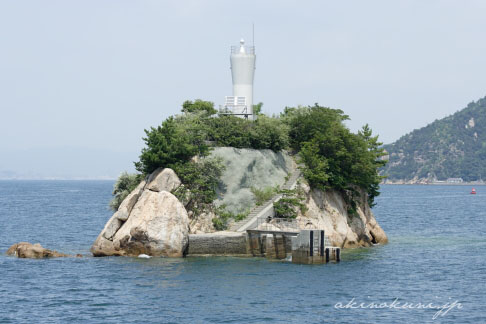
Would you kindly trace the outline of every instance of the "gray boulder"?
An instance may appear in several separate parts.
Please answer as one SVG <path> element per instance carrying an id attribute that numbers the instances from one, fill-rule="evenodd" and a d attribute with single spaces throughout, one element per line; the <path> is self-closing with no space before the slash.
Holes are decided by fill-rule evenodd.
<path id="1" fill-rule="evenodd" d="M 182 257 L 187 246 L 188 241 L 189 219 L 186 210 L 180 201 L 173 195 L 167 191 L 155 192 L 149 190 L 145 190 L 138 201 L 127 220 L 113 238 L 114 245 L 115 249 L 120 251 L 124 255 L 136 256 L 143 254 L 155 256 Z"/>
<path id="2" fill-rule="evenodd" d="M 323 191 L 316 189 L 311 189 L 308 184 L 303 183 L 299 186 L 306 193 L 305 210 L 303 215 L 300 211 L 297 220 L 300 229 L 324 229 L 333 246 L 337 246 L 343 248 L 351 248 L 372 246 L 374 244 L 386 244 L 388 241 L 386 234 L 377 222 L 368 204 L 366 194 L 363 192 L 358 200 L 357 213 L 353 215 L 348 214 L 348 207 L 343 197 L 342 193 L 332 190 Z"/>
<path id="3" fill-rule="evenodd" d="M 47 258 L 66 257 L 70 256 L 56 251 L 47 249 L 42 247 L 39 243 L 33 244 L 26 242 L 20 242 L 13 245 L 7 250 L 6 254 L 8 255 L 15 256 L 19 258 L 31 258 L 36 259 Z"/>
<path id="4" fill-rule="evenodd" d="M 142 181 L 123 201 L 120 205 L 116 213 L 115 217 L 121 221 L 125 221 L 127 220 L 129 215 L 135 204 L 138 200 L 145 186 L 146 182 Z"/>
<path id="5" fill-rule="evenodd" d="M 172 169 L 158 169 L 148 177 L 147 184 L 143 182 L 125 198 L 117 212 L 110 218 L 92 246 L 91 251 L 94 256 L 108 256 L 112 255 L 127 256 L 137 256 L 141 254 L 156 256 L 181 257 L 186 249 L 188 241 L 189 218 L 183 205 L 170 191 L 180 186 L 180 180 Z"/>
<path id="6" fill-rule="evenodd" d="M 153 172 L 149 177 L 147 181 L 147 185 L 145 189 L 151 190 L 156 192 L 165 191 L 171 192 L 176 189 L 181 185 L 181 181 L 177 175 L 172 169 L 168 168 L 159 168 Z"/>

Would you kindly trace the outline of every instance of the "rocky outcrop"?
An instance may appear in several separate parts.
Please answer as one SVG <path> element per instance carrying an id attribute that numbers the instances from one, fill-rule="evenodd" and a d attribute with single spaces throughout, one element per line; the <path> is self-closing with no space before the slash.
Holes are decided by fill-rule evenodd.
<path id="1" fill-rule="evenodd" d="M 178 188 L 181 184 L 181 181 L 173 170 L 169 168 L 159 168 L 153 172 L 149 177 L 147 181 L 146 189 L 157 192 L 166 191 L 171 192 Z"/>
<path id="2" fill-rule="evenodd" d="M 143 182 L 125 198 L 117 212 L 112 216 L 92 246 L 91 251 L 94 256 L 108 256 L 112 255 L 127 256 L 136 256 L 143 254 L 154 256 L 181 257 L 186 250 L 188 242 L 189 218 L 183 205 L 170 191 L 175 190 L 182 183 L 172 169 L 158 169 L 148 177 L 147 182 Z"/>
<path id="3" fill-rule="evenodd" d="M 70 256 L 56 251 L 43 248 L 39 243 L 33 244 L 26 242 L 20 242 L 13 245 L 7 250 L 6 254 L 8 255 L 15 256 L 19 258 L 32 258 L 36 259 L 49 258 L 64 257 L 68 257 Z"/>
<path id="4" fill-rule="evenodd" d="M 215 232 L 215 231 L 212 220 L 216 217 L 215 213 L 212 211 L 206 211 L 196 216 L 190 217 L 191 218 L 190 223 L 190 233 L 193 234 L 198 234 Z M 192 212 L 189 212 L 191 215 L 192 216 Z"/>
<path id="5" fill-rule="evenodd" d="M 186 211 L 191 192 L 188 199 L 179 199 L 171 193 L 176 191 L 180 194 L 183 184 L 172 169 L 158 169 L 153 173 L 125 198 L 117 211 L 108 221 L 91 248 L 93 256 L 136 256 L 140 255 L 157 256 L 180 257 L 188 252 L 194 254 L 206 253 L 214 248 L 216 254 L 232 254 L 233 248 L 223 248 L 228 235 L 208 234 L 215 231 L 212 221 L 216 216 L 212 207 L 197 213 Z M 376 221 L 367 203 L 366 194 L 361 195 L 356 214 L 351 215 L 341 193 L 332 190 L 322 191 L 310 188 L 302 178 L 297 184 L 305 194 L 306 213 L 298 213 L 297 222 L 300 229 L 324 229 L 333 246 L 345 248 L 368 246 L 379 243 L 383 244 L 387 242 L 387 236 Z M 215 148 L 212 154 L 223 158 L 226 168 L 222 178 L 217 204 L 227 204 L 238 212 L 242 207 L 251 205 L 254 198 L 250 187 L 264 188 L 283 184 L 296 167 L 291 157 L 283 153 L 274 153 L 268 150 L 240 150 L 232 148 Z M 238 242 L 239 247 L 242 233 L 230 237 L 229 242 Z M 199 244 L 191 247 L 189 233 L 193 239 L 192 244 Z M 266 228 L 277 224 L 265 224 Z M 243 254 L 242 250 L 235 254 Z"/>
<path id="6" fill-rule="evenodd" d="M 324 229 L 325 233 L 329 238 L 333 246 L 344 248 L 364 247 L 379 243 L 384 244 L 388 242 L 387 236 L 376 220 L 369 206 L 366 198 L 366 194 L 362 193 L 358 204 L 357 213 L 353 215 L 349 215 L 347 205 L 343 198 L 342 194 L 333 190 L 323 191 L 315 189 L 311 189 L 307 184 L 300 184 L 301 189 L 305 192 L 306 198 L 305 206 L 307 211 L 303 214 L 301 212 L 297 218 L 299 227 L 303 229 Z"/>
<path id="7" fill-rule="evenodd" d="M 145 181 L 142 181 L 123 201 L 120 205 L 117 211 L 114 216 L 115 216 L 115 218 L 123 222 L 127 220 L 129 215 L 135 204 L 138 200 L 145 186 Z M 114 229 L 114 231 L 110 237 L 118 230 L 119 226 L 118 227 Z"/>

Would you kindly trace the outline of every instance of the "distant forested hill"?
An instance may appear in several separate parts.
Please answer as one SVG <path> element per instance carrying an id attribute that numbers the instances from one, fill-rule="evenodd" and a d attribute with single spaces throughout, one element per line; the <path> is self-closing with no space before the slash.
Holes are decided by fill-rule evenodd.
<path id="1" fill-rule="evenodd" d="M 475 181 L 481 177 L 486 178 L 486 97 L 471 103 L 467 107 L 445 118 L 435 121 L 427 126 L 403 136 L 394 143 L 383 146 L 389 154 L 389 162 L 382 171 L 382 175 L 388 175 L 389 180 L 409 180 L 415 177 L 442 180 L 449 178 L 462 178 L 466 181 Z"/>

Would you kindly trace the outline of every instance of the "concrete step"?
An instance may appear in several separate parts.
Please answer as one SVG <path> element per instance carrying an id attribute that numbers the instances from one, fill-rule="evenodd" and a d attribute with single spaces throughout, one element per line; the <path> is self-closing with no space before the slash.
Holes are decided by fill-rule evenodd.
<path id="1" fill-rule="evenodd" d="M 276 199 L 280 197 L 280 194 L 275 195 L 260 206 L 255 206 L 251 211 L 249 215 L 243 220 L 233 223 L 230 227 L 230 231 L 236 231 L 247 223 L 252 222 L 258 217 L 260 213 L 270 205 L 274 203 Z M 297 180 L 301 175 L 301 171 L 297 168 L 292 174 L 282 187 L 283 189 L 288 190 L 295 184 Z"/>

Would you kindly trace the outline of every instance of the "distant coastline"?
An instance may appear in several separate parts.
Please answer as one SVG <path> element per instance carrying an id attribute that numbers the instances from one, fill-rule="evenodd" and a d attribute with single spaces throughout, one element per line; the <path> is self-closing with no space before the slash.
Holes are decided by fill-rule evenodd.
<path id="1" fill-rule="evenodd" d="M 482 181 L 465 182 L 457 183 L 444 182 L 440 181 L 436 182 L 418 181 L 417 182 L 413 181 L 386 181 L 381 183 L 381 185 L 429 185 L 450 186 L 485 186 L 486 182 Z"/>
<path id="2" fill-rule="evenodd" d="M 115 181 L 116 179 L 117 178 L 106 176 L 108 177 L 104 177 L 100 176 L 102 177 L 49 177 L 27 178 L 29 177 L 23 178 L 0 178 L 0 181 Z"/>

